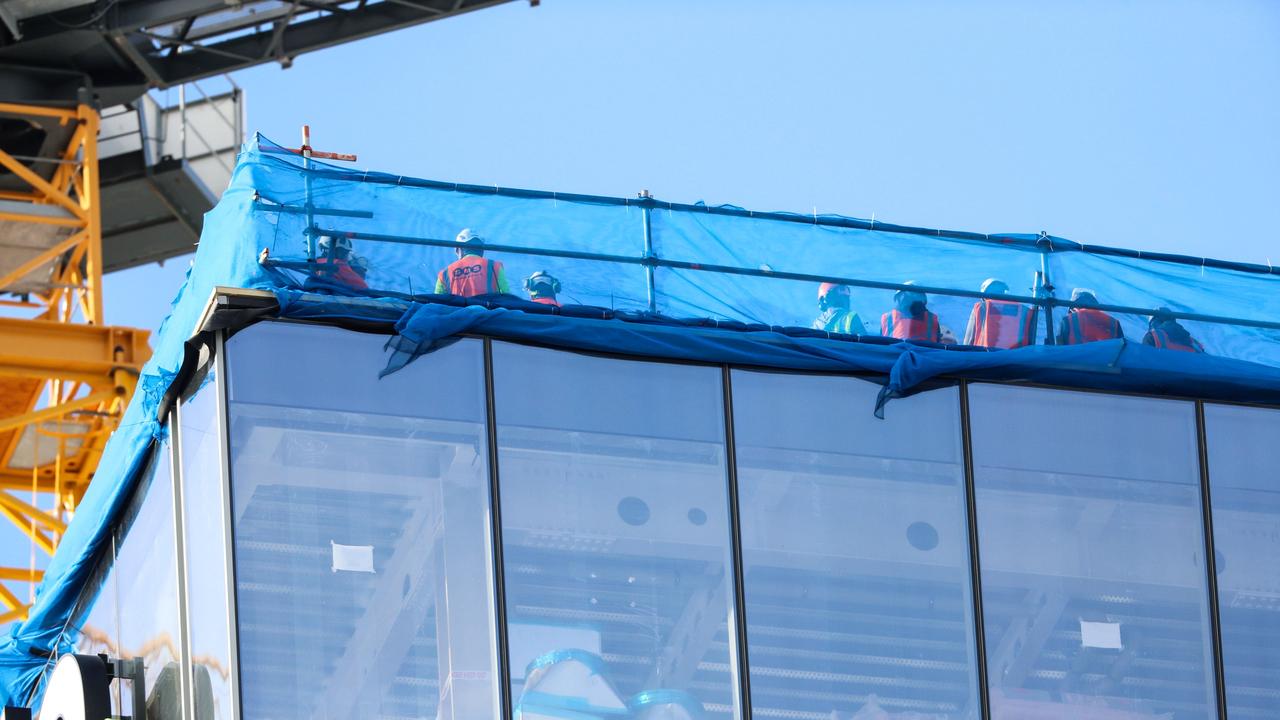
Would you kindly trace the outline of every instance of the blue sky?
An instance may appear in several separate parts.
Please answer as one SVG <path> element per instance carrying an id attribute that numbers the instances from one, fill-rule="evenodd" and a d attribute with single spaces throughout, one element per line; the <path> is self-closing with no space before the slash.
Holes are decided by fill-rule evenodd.
<path id="1" fill-rule="evenodd" d="M 282 143 L 296 144 L 300 124 L 311 123 L 316 148 L 359 154 L 359 167 L 443 180 L 615 195 L 648 189 L 664 200 L 738 204 L 756 209 L 846 214 L 906 224 L 985 232 L 1050 232 L 1076 241 L 1280 264 L 1280 2 L 1145 2 L 827 2 L 545 0 L 535 9 L 523 1 L 297 58 L 291 70 L 263 66 L 235 76 L 247 93 L 248 126 Z M 188 265 L 186 258 L 116 274 L 105 285 L 108 321 L 156 329 Z"/>
<path id="2" fill-rule="evenodd" d="M 519 2 L 297 58 L 291 70 L 265 66 L 235 76 L 247 92 L 248 128 L 294 145 L 301 123 L 311 123 L 316 147 L 359 154 L 358 166 L 434 179 L 628 196 L 645 187 L 664 200 L 738 204 L 756 209 L 830 212 L 922 226 L 990 232 L 1048 232 L 1077 241 L 1280 264 L 1280 4 L 1245 0 L 1230 3 L 1161 1 L 1042 3 L 673 1 L 637 3 L 547 0 L 535 8 Z M 109 320 L 155 328 L 180 280 L 185 260 L 119 274 L 108 281 Z"/>

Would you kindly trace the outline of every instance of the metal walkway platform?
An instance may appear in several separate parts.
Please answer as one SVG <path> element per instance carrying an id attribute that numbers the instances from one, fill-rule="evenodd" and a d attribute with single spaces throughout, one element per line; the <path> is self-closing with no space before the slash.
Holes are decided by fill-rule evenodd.
<path id="1" fill-rule="evenodd" d="M 202 230 L 204 213 L 210 211 L 228 183 L 243 134 L 243 92 L 228 79 L 223 79 L 217 92 L 207 92 L 201 84 L 192 84 L 179 90 L 174 104 L 164 104 L 152 93 L 133 102 L 104 110 L 100 140 L 102 151 L 101 168 L 104 272 L 111 272 L 192 252 Z"/>

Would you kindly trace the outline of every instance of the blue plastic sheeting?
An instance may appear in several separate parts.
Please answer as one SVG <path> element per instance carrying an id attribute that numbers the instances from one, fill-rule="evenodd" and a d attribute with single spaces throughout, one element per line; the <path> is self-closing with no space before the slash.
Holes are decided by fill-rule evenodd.
<path id="1" fill-rule="evenodd" d="M 1211 356 L 1175 353 L 1123 340 L 1114 340 L 1066 347 L 1035 346 L 1013 350 L 978 353 L 957 353 L 903 344 L 906 349 L 895 363 L 877 406 L 877 415 L 889 399 L 909 395 L 927 380 L 942 377 L 961 377 L 974 380 L 1015 381 L 1112 391 L 1239 402 L 1274 404 L 1280 401 L 1280 370 L 1255 363 Z"/>
<path id="2" fill-rule="evenodd" d="M 1280 404 L 1280 369 L 1238 360 L 1165 351 L 1120 339 L 1065 347 L 1035 346 L 1005 351 L 965 351 L 903 342 L 884 344 L 787 335 L 785 329 L 702 327 L 619 314 L 610 320 L 576 318 L 555 314 L 535 314 L 499 307 L 409 304 L 395 323 L 396 336 L 387 344 L 391 352 L 384 375 L 466 333 L 574 351 L 800 371 L 879 375 L 888 377 L 875 410 L 880 415 L 889 400 L 918 392 L 931 381 L 956 378 L 1040 384 L 1238 402 Z M 386 322 L 388 313 L 371 307 L 365 314 L 347 301 L 318 299 L 290 291 L 278 291 L 284 318 L 307 319 L 336 316 Z"/>
<path id="3" fill-rule="evenodd" d="M 268 250 L 280 283 L 303 286 L 317 249 L 311 239 L 324 234 L 350 237 L 354 252 L 368 263 L 367 294 L 411 296 L 433 293 L 439 271 L 453 260 L 453 238 L 465 226 L 483 237 L 490 257 L 504 263 L 512 293 L 523 295 L 521 280 L 540 269 L 562 280 L 561 301 L 621 310 L 648 311 L 675 317 L 702 317 L 778 326 L 809 326 L 817 314 L 817 284 L 828 279 L 852 285 L 852 307 L 876 333 L 881 315 L 892 308 L 894 291 L 906 281 L 930 289 L 929 306 L 956 337 L 962 337 L 983 280 L 993 277 L 1006 281 L 1010 295 L 1051 308 L 1056 323 L 1062 322 L 1074 287 L 1090 288 L 1104 306 L 1113 306 L 1128 338 L 1140 343 L 1152 311 L 1160 307 L 1189 317 L 1182 322 L 1214 355 L 1280 364 L 1280 278 L 1270 267 L 1080 245 L 1054 236 L 1019 234 L 991 235 L 904 227 L 835 216 L 753 212 L 730 206 L 679 205 L 646 198 L 626 199 L 448 184 L 317 165 L 308 175 L 298 172 L 298 159 L 261 140 L 255 160 L 263 202 L 257 206 L 258 248 Z M 1046 342 L 1048 312 L 1042 312 L 1036 341 Z"/>
<path id="4" fill-rule="evenodd" d="M 730 206 L 681 205 L 645 198 L 625 199 L 458 185 L 317 166 L 307 183 L 296 167 L 297 159 L 262 141 L 259 160 L 271 183 L 261 183 L 263 223 L 272 226 L 271 241 L 262 245 L 294 284 L 302 285 L 315 248 L 306 242 L 308 197 L 312 203 L 311 235 L 346 235 L 369 266 L 367 281 L 373 295 L 433 293 L 438 272 L 452 260 L 453 237 L 466 226 L 484 238 L 492 258 L 504 262 L 512 292 L 523 295 L 520 280 L 541 269 L 562 280 L 561 301 L 623 310 L 649 311 L 675 317 L 702 317 L 778 326 L 809 326 L 817 314 L 817 283 L 834 280 L 852 285 L 852 307 L 876 333 L 881 315 L 892 308 L 894 291 L 908 281 L 930 290 L 929 306 L 958 338 L 963 336 L 975 298 L 985 278 L 1004 279 L 1012 296 L 1043 304 L 1060 324 L 1075 287 L 1091 289 L 1104 306 L 1112 306 L 1128 337 L 1140 343 L 1152 311 L 1160 307 L 1188 316 L 1183 322 L 1212 354 L 1280 365 L 1280 278 L 1270 267 L 1081 245 L 1049 235 L 968 233 L 905 227 L 835 216 L 753 212 Z M 1048 312 L 1042 312 L 1036 341 L 1046 342 Z"/>
<path id="5" fill-rule="evenodd" d="M 660 359 L 695 361 L 816 371 L 883 374 L 889 372 L 900 351 L 893 345 L 886 346 L 792 337 L 770 331 L 732 331 L 676 325 L 594 320 L 550 315 L 535 315 L 501 308 L 489 309 L 480 306 L 454 307 L 420 304 L 412 306 L 396 324 L 397 337 L 391 343 L 393 351 L 385 373 L 395 371 L 418 355 L 429 352 L 458 334 L 469 333 L 566 349 Z"/>
<path id="6" fill-rule="evenodd" d="M 279 290 L 287 316 L 334 320 L 397 322 L 393 366 L 461 331 L 580 350 L 788 369 L 888 374 L 885 398 L 909 393 L 930 377 L 953 375 L 1259 402 L 1280 402 L 1280 373 L 1257 363 L 1280 367 L 1280 279 L 1272 268 L 1094 247 L 1040 235 L 993 235 L 912 228 L 841 217 L 754 212 L 733 208 L 459 185 L 310 164 L 260 137 L 245 146 L 224 197 L 207 217 L 195 262 L 158 337 L 135 396 L 49 568 L 28 618 L 0 642 L 0 702 L 21 702 L 30 697 L 50 656 L 70 650 L 77 634 L 71 617 L 78 595 L 154 444 L 166 431 L 156 418 L 162 396 L 182 364 L 183 348 L 216 285 Z M 1089 287 L 1102 303 L 1131 308 L 1117 314 L 1131 342 L 990 352 L 947 351 L 886 341 L 848 342 L 803 329 L 817 316 L 816 287 L 824 279 L 852 285 L 852 305 L 874 334 L 900 283 L 910 280 L 930 290 L 929 307 L 960 337 L 980 284 L 988 276 L 1004 279 L 1013 295 L 1044 304 L 1060 320 L 1072 287 Z M 522 311 L 491 309 L 434 296 L 436 277 L 454 258 L 453 239 L 464 226 L 484 237 L 488 258 L 503 262 L 512 293 L 521 294 L 521 279 L 545 269 L 563 282 L 560 300 L 580 306 L 555 314 L 505 300 Z M 1138 347 L 1150 309 L 1159 306 L 1196 316 L 1184 322 L 1213 357 Z M 314 277 L 317 237 L 344 236 L 368 266 L 365 290 Z M 300 289 L 369 301 L 320 304 L 299 299 Z M 1050 333 L 1042 314 L 1039 342 Z"/>

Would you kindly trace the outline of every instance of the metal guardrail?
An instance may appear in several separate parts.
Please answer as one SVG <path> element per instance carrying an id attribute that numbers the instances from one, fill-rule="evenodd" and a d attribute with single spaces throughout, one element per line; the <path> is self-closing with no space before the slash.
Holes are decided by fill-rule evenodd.
<path id="1" fill-rule="evenodd" d="M 230 87 L 229 92 L 216 95 L 209 95 L 198 82 L 194 81 L 178 87 L 179 99 L 178 108 L 180 120 L 180 136 L 181 157 L 184 161 L 189 158 L 187 137 L 189 131 L 194 138 L 200 142 L 205 151 L 201 156 L 212 156 L 228 174 L 232 174 L 233 166 L 227 164 L 222 153 L 209 141 L 196 125 L 187 121 L 187 107 L 186 90 L 188 85 L 200 95 L 198 102 L 206 103 L 231 132 L 236 144 L 243 142 L 243 119 L 242 104 L 243 92 L 229 75 L 222 75 Z M 229 96 L 236 109 L 233 118 L 228 118 L 219 106 L 218 100 Z"/>
<path id="2" fill-rule="evenodd" d="M 104 146 L 104 158 L 141 149 L 148 168 L 166 157 L 185 161 L 213 158 L 221 169 L 230 176 L 234 166 L 224 156 L 229 148 L 237 148 L 244 138 L 243 91 L 230 76 L 220 76 L 225 88 L 208 88 L 200 83 L 194 82 L 177 87 L 177 103 L 168 102 L 167 93 L 150 93 L 129 104 L 106 109 L 102 115 L 104 127 L 112 129 L 99 137 L 99 144 Z M 214 133 L 228 135 L 232 141 L 225 147 L 209 137 Z M 206 108 L 212 111 L 201 113 L 202 123 L 193 122 L 190 113 L 193 108 Z M 172 141 L 169 118 L 176 114 L 177 142 Z M 215 123 L 212 134 L 205 123 L 210 121 Z M 188 86 L 196 97 L 188 99 Z M 225 110 L 229 103 L 231 107 L 230 113 Z"/>
<path id="3" fill-rule="evenodd" d="M 1051 287 L 1044 278 L 1036 295 L 1025 295 L 993 293 L 953 288 L 875 281 L 843 276 L 781 271 L 663 258 L 649 252 L 644 255 L 622 255 L 553 248 L 541 248 L 510 244 L 482 242 L 474 246 L 482 250 L 540 257 L 549 257 L 729 275 L 820 283 L 829 282 L 863 288 L 891 291 L 909 291 L 941 296 L 1008 301 L 1038 306 L 1048 314 L 1055 308 L 1092 308 L 1108 312 L 1148 317 L 1158 315 L 1179 319 L 1225 325 L 1280 330 L 1280 321 L 1257 320 L 1166 309 L 1095 303 L 1089 304 L 1054 297 L 1047 289 Z M 457 239 L 382 234 L 314 225 L 304 230 L 305 235 L 317 237 L 324 235 L 377 242 L 430 247 L 457 248 Z M 270 258 L 263 264 L 309 271 L 321 266 L 312 257 L 302 262 L 288 262 Z M 298 208 L 258 202 L 255 211 L 300 213 Z M 654 287 L 649 285 L 650 312 L 656 312 Z M 353 211 L 329 211 L 315 214 L 353 216 Z M 1055 344 L 1054 337 L 1048 336 L 1044 344 Z"/>

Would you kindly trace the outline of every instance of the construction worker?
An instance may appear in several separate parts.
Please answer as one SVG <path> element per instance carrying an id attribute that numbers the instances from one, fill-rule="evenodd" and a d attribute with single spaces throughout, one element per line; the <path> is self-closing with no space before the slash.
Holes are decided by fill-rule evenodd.
<path id="1" fill-rule="evenodd" d="M 943 332 L 938 316 L 927 309 L 927 296 L 923 293 L 913 290 L 901 289 L 894 293 L 894 309 L 883 314 L 881 320 L 881 335 L 902 340 L 914 340 L 938 343 L 943 341 Z M 914 281 L 907 281 L 903 285 L 914 285 Z"/>
<path id="2" fill-rule="evenodd" d="M 818 292 L 818 304 L 821 315 L 810 325 L 813 329 L 842 334 L 866 334 L 866 328 L 858 314 L 850 309 L 851 290 L 848 286 L 827 282 L 820 285 Z"/>
<path id="3" fill-rule="evenodd" d="M 964 344 L 982 347 L 1008 349 L 1022 347 L 1033 344 L 1038 318 L 1038 308 L 1011 301 L 984 298 L 974 304 L 964 338 Z M 989 278 L 980 285 L 980 292 L 997 295 L 1007 294 L 1009 289 L 1006 283 L 996 278 Z"/>
<path id="4" fill-rule="evenodd" d="M 1093 291 L 1083 288 L 1075 288 L 1070 299 L 1081 307 L 1072 307 L 1063 319 L 1056 339 L 1059 345 L 1069 345 L 1124 338 L 1120 322 L 1108 314 L 1096 308 L 1098 301 Z"/>
<path id="5" fill-rule="evenodd" d="M 469 228 L 461 230 L 456 239 L 458 245 L 455 250 L 458 259 L 439 272 L 435 289 L 436 294 L 449 294 L 467 297 L 498 293 L 510 293 L 502 262 L 483 258 L 483 239 Z"/>
<path id="6" fill-rule="evenodd" d="M 560 307 L 561 303 L 556 299 L 561 287 L 560 280 L 540 269 L 524 280 L 524 287 L 532 302 Z"/>
<path id="7" fill-rule="evenodd" d="M 315 274 L 319 277 L 358 289 L 367 289 L 366 277 L 368 268 L 367 261 L 354 254 L 351 240 L 346 237 L 335 238 L 328 235 L 323 235 L 318 238 L 317 245 L 318 253 L 315 259 Z"/>
<path id="8" fill-rule="evenodd" d="M 1166 307 L 1160 307 L 1150 319 L 1149 328 L 1142 341 L 1146 345 L 1152 346 L 1156 348 L 1195 353 L 1205 353 L 1204 348 L 1172 315 L 1172 311 Z"/>

